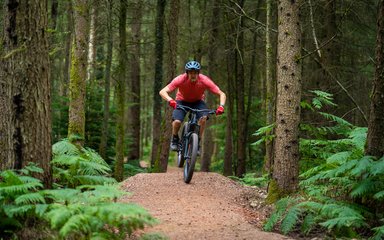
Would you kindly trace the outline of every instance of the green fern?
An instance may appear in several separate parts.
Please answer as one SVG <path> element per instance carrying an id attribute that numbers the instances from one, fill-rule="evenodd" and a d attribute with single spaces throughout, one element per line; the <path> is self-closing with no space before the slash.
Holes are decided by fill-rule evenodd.
<path id="1" fill-rule="evenodd" d="M 89 148 L 79 148 L 67 140 L 63 140 L 53 145 L 53 155 L 54 157 L 52 161 L 55 179 L 57 179 L 58 183 L 64 186 L 75 187 L 84 184 L 99 184 L 115 182 L 110 176 L 111 169 L 105 161 L 93 150 Z"/>
<path id="2" fill-rule="evenodd" d="M 373 228 L 373 229 L 375 233 L 374 236 L 370 239 L 375 240 L 380 240 L 384 238 L 384 225 L 381 225 L 383 226 Z"/>
<path id="3" fill-rule="evenodd" d="M 285 212 L 287 209 L 288 205 L 289 205 L 296 200 L 290 197 L 286 197 L 281 199 L 275 203 L 275 209 L 267 221 L 264 225 L 263 229 L 266 231 L 272 231 L 274 227 L 278 222 L 283 217 Z"/>
<path id="4" fill-rule="evenodd" d="M 295 226 L 298 222 L 299 217 L 302 212 L 302 211 L 301 207 L 300 209 L 297 205 L 290 208 L 289 209 L 286 214 L 282 221 L 281 228 L 282 232 L 285 234 L 287 234 L 292 231 Z"/>
<path id="5" fill-rule="evenodd" d="M 333 94 L 322 91 L 317 90 L 316 90 L 309 91 L 317 96 L 312 99 L 312 104 L 316 109 L 320 109 L 324 106 L 337 106 L 337 104 L 333 103 Z"/>

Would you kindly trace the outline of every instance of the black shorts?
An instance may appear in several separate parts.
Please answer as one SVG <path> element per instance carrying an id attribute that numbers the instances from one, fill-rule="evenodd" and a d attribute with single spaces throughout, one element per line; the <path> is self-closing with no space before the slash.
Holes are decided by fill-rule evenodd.
<path id="1" fill-rule="evenodd" d="M 196 102 L 187 102 L 179 100 L 176 100 L 177 104 L 178 105 L 182 105 L 190 107 L 190 108 L 202 110 L 203 109 L 207 109 L 206 103 L 204 101 L 200 100 Z M 172 116 L 172 120 L 180 120 L 182 123 L 184 119 L 187 112 L 181 109 L 175 109 L 173 112 Z M 208 116 L 208 112 L 197 112 L 197 119 L 199 119 L 204 116 Z"/>

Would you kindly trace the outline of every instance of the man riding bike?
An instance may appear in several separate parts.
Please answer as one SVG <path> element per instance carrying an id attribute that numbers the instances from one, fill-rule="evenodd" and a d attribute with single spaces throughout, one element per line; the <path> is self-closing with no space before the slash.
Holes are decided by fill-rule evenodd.
<path id="1" fill-rule="evenodd" d="M 162 89 L 159 93 L 162 98 L 167 101 L 169 105 L 174 109 L 172 116 L 172 137 L 170 147 L 172 151 L 177 151 L 178 149 L 179 138 L 178 133 L 186 114 L 186 112 L 181 109 L 177 109 L 177 104 L 200 110 L 203 109 L 207 109 L 205 101 L 205 91 L 208 90 L 219 97 L 220 103 L 216 110 L 216 115 L 220 115 L 224 113 L 224 107 L 226 100 L 226 96 L 214 82 L 208 77 L 200 73 L 201 66 L 199 62 L 195 61 L 188 61 L 185 66 L 185 73 L 182 74 L 173 79 L 169 84 Z M 197 118 L 199 121 L 200 128 L 199 139 L 202 138 L 208 113 L 206 112 L 198 112 Z M 169 96 L 169 93 L 173 92 L 177 88 L 176 101 Z M 199 144 L 198 156 L 200 154 L 200 142 Z"/>

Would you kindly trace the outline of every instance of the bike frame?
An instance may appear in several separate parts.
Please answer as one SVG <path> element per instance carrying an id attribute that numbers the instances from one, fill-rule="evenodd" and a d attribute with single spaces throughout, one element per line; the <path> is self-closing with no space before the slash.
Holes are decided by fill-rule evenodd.
<path id="1" fill-rule="evenodd" d="M 197 160 L 198 145 L 200 140 L 199 131 L 200 133 L 200 125 L 198 124 L 197 113 L 200 112 L 208 112 L 208 114 L 214 114 L 215 112 L 214 110 L 206 109 L 201 110 L 197 109 L 193 109 L 187 106 L 179 105 L 178 104 L 177 108 L 189 113 L 189 119 L 183 126 L 181 139 L 178 150 L 178 167 L 184 167 L 184 182 L 188 184 L 191 180 L 193 175 L 195 164 Z"/>
<path id="2" fill-rule="evenodd" d="M 190 136 L 192 133 L 196 133 L 200 139 L 199 133 L 200 129 L 200 125 L 198 123 L 196 111 L 190 111 L 189 114 L 188 126 L 187 131 L 182 137 L 181 146 L 180 144 L 181 149 L 183 152 L 184 159 L 187 160 L 189 159 L 188 152 L 188 148 L 184 146 L 188 146 L 189 142 Z"/>

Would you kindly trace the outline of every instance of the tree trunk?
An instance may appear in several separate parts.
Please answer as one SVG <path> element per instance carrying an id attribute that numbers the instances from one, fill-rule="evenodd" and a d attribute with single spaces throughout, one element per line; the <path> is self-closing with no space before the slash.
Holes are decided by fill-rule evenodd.
<path id="1" fill-rule="evenodd" d="M 90 8 L 90 19 L 89 34 L 88 49 L 87 66 L 87 70 L 86 77 L 87 81 L 86 81 L 89 85 L 94 79 L 94 73 L 96 61 L 96 29 L 97 9 L 97 1 L 88 0 L 92 2 Z"/>
<path id="2" fill-rule="evenodd" d="M 71 56 L 72 40 L 74 35 L 72 34 L 74 22 L 73 15 L 73 11 L 72 2 L 68 1 L 66 17 L 67 19 L 67 26 L 66 28 L 67 34 L 65 38 L 65 53 L 64 60 L 63 79 L 63 83 L 62 93 L 61 91 L 62 96 L 67 96 L 67 91 L 68 85 L 70 81 L 70 72 Z"/>
<path id="3" fill-rule="evenodd" d="M 275 65 L 273 56 L 272 39 L 272 32 L 271 30 L 273 25 L 272 14 L 272 8 L 276 5 L 274 5 L 272 0 L 267 0 L 266 3 L 266 66 L 266 93 L 265 97 L 266 125 L 271 125 L 274 121 L 275 106 L 276 82 L 274 77 Z M 265 158 L 264 169 L 267 173 L 271 173 L 272 169 L 273 159 L 273 140 L 266 140 L 265 145 Z M 267 133 L 267 137 L 273 133 Z"/>
<path id="4" fill-rule="evenodd" d="M 169 38 L 168 42 L 169 44 L 168 49 L 168 67 L 167 78 L 170 82 L 176 75 L 177 60 L 178 42 L 178 24 L 179 20 L 180 0 L 170 0 L 170 7 L 171 5 L 168 21 L 168 34 Z M 161 142 L 161 147 L 160 160 L 166 171 L 169 155 L 169 149 L 170 147 L 169 142 L 169 138 L 172 134 L 172 128 L 171 124 L 172 120 L 172 109 L 167 105 L 165 105 L 165 112 L 161 128 L 161 131 L 163 138 Z"/>
<path id="5" fill-rule="evenodd" d="M 380 0 L 378 5 L 377 26 L 376 51 L 376 62 L 375 77 L 373 83 L 371 98 L 370 116 L 369 117 L 367 140 L 366 148 L 365 152 L 369 155 L 375 156 L 379 158 L 384 155 L 384 137 L 383 139 L 384 131 L 384 64 L 384 1 Z"/>
<path id="6" fill-rule="evenodd" d="M 58 0 L 52 0 L 51 3 L 51 29 L 56 30 L 57 23 L 58 11 Z"/>
<path id="7" fill-rule="evenodd" d="M 5 5 L 4 25 L 0 71 L 0 127 L 0 170 L 11 169 L 21 169 L 30 162 L 37 163 L 39 167 L 43 168 L 44 172 L 38 176 L 48 188 L 52 185 L 52 176 L 50 163 L 51 157 L 51 115 L 50 70 L 48 50 L 48 36 L 46 31 L 48 24 L 47 1 L 35 0 L 16 1 L 8 0 Z"/>
<path id="8" fill-rule="evenodd" d="M 299 137 L 300 110 L 301 86 L 301 64 L 300 60 L 301 52 L 301 37 L 299 15 L 299 11 L 300 1 L 280 1 L 278 5 L 278 23 L 277 76 L 278 81 L 277 85 L 276 120 L 276 135 L 274 153 L 273 177 L 269 191 L 269 200 L 274 201 L 273 195 L 278 198 L 287 194 L 294 192 L 298 186 Z"/>
<path id="9" fill-rule="evenodd" d="M 208 50 L 208 74 L 212 79 L 216 79 L 215 74 L 217 69 L 216 65 L 217 55 L 217 46 L 216 39 L 219 33 L 220 13 L 219 0 L 213 1 L 211 20 L 210 18 L 210 28 L 211 28 L 210 32 Z M 200 171 L 209 172 L 213 153 L 214 145 L 213 130 L 209 127 L 214 124 L 216 118 L 211 118 L 206 124 L 206 128 L 204 133 L 203 142 L 201 146 L 203 148 L 201 162 L 201 167 Z M 211 108 L 215 107 L 214 103 L 216 102 L 215 96 L 211 95 L 207 95 L 207 105 Z"/>
<path id="10" fill-rule="evenodd" d="M 245 88 L 244 58 L 244 35 L 242 29 L 244 23 L 243 18 L 241 18 L 239 28 L 237 43 L 238 43 L 237 56 L 237 60 L 236 64 L 237 68 L 236 82 L 237 106 L 237 159 L 237 163 L 236 176 L 241 177 L 246 173 L 246 139 L 246 135 L 245 128 L 246 130 L 245 113 L 245 98 L 244 94 Z M 244 5 L 244 0 L 241 0 L 239 4 L 242 8 Z"/>
<path id="11" fill-rule="evenodd" d="M 85 105 L 86 83 L 87 55 L 87 49 L 88 45 L 87 40 L 88 25 L 87 0 L 73 0 L 75 36 L 75 42 L 71 60 L 70 87 L 69 119 L 68 128 L 68 136 L 71 140 L 80 145 L 84 145 L 85 129 Z"/>
<path id="12" fill-rule="evenodd" d="M 129 147 L 128 160 L 135 160 L 139 159 L 140 155 L 140 107 L 141 103 L 140 98 L 140 78 L 141 70 L 140 66 L 141 50 L 141 29 L 142 13 L 143 13 L 141 0 L 140 2 L 135 3 L 133 9 L 132 36 L 133 48 L 132 46 L 131 75 L 131 96 L 130 119 L 128 133 L 131 139 L 131 143 Z"/>
<path id="13" fill-rule="evenodd" d="M 164 26 L 164 14 L 165 10 L 166 0 L 158 0 L 157 3 L 156 30 L 155 28 L 156 35 L 155 44 L 155 74 L 154 81 L 153 104 L 153 130 L 153 141 L 152 148 L 151 165 L 153 168 L 154 172 L 165 172 L 166 170 L 160 161 L 160 157 L 161 149 L 159 148 L 160 142 L 160 129 L 161 125 L 159 120 L 162 119 L 161 112 L 162 100 L 159 93 L 162 87 L 163 69 L 163 56 L 164 34 L 163 30 Z"/>
<path id="14" fill-rule="evenodd" d="M 110 90 L 111 66 L 113 54 L 113 38 L 112 17 L 113 1 L 107 1 L 108 6 L 107 17 L 107 54 L 105 71 L 104 90 L 104 95 L 103 118 L 103 124 L 101 140 L 99 150 L 100 154 L 105 160 L 107 155 L 106 150 L 107 152 L 107 145 L 109 132 L 108 128 L 109 124 L 108 124 L 110 113 L 109 107 L 110 105 Z"/>
<path id="15" fill-rule="evenodd" d="M 257 64 L 256 59 L 258 42 L 257 39 L 259 34 L 256 30 L 253 33 L 251 60 L 249 77 L 249 81 L 247 87 L 247 101 L 245 113 L 245 139 L 246 147 L 245 151 L 248 152 L 248 156 L 245 157 L 251 166 L 255 166 L 252 155 L 253 152 L 251 147 L 252 141 L 250 141 L 250 125 L 249 121 L 251 113 L 251 109 L 253 109 L 252 104 L 254 100 L 254 96 L 260 96 L 261 99 L 263 99 L 261 96 L 261 92 L 264 92 L 264 87 L 260 87 L 255 89 L 257 79 L 259 79 L 259 84 L 263 86 L 264 85 L 262 77 L 257 78 L 258 72 Z M 257 2 L 255 14 L 255 19 L 259 19 L 261 1 L 259 0 Z M 262 106 L 260 106 L 260 109 L 255 109 L 255 111 L 262 111 Z M 255 27 L 257 27 L 257 23 L 255 23 Z M 260 91 L 254 91 L 258 89 Z"/>
<path id="16" fill-rule="evenodd" d="M 120 0 L 120 8 L 119 31 L 120 42 L 119 51 L 119 75 L 118 80 L 116 84 L 116 117 L 117 115 L 116 124 L 116 149 L 115 166 L 115 170 L 114 175 L 117 181 L 122 181 L 124 177 L 123 175 L 124 165 L 124 153 L 125 119 L 125 101 L 126 69 L 126 58 L 127 54 L 126 37 L 127 6 L 125 0 Z"/>

